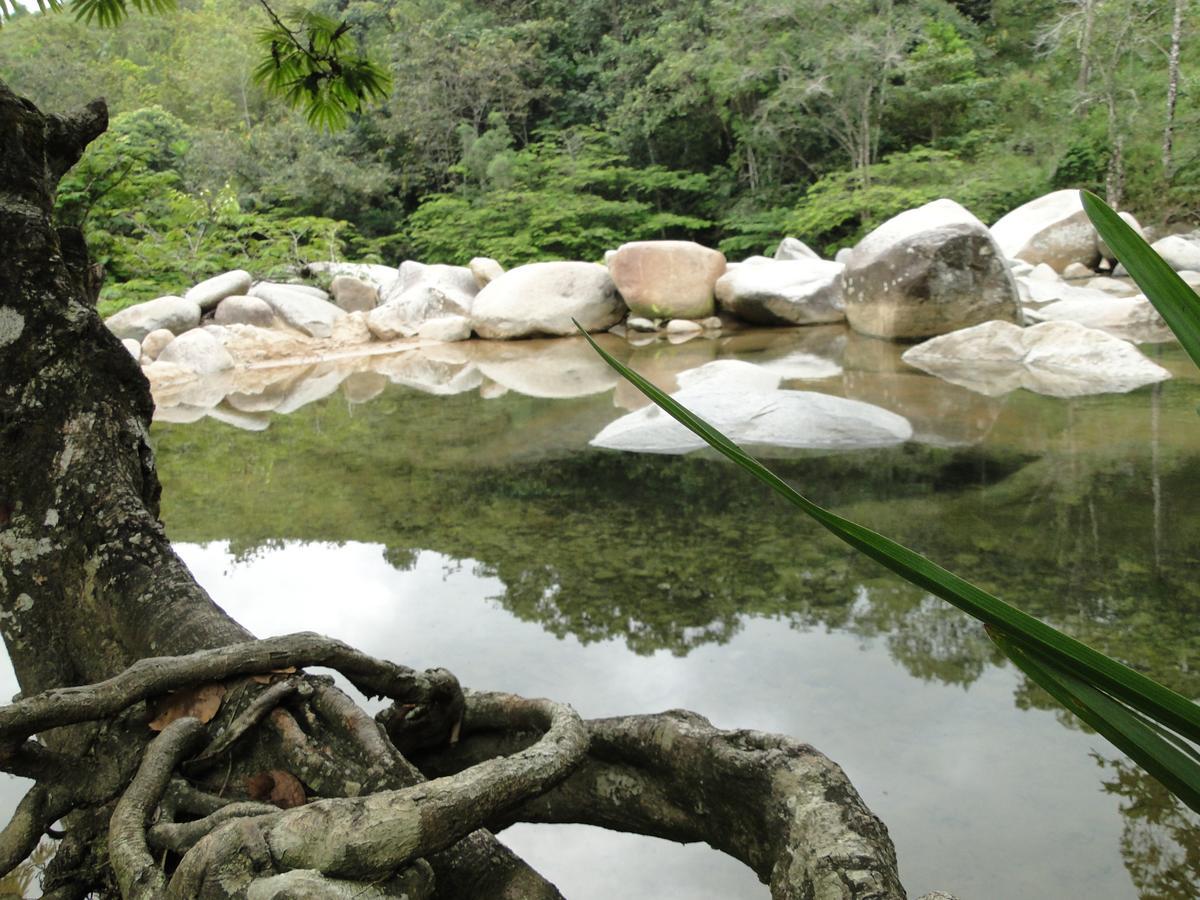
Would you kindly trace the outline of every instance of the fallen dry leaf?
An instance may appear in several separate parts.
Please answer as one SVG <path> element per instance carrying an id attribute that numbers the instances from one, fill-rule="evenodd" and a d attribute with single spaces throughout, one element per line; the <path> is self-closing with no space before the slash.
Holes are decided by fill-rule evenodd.
<path id="1" fill-rule="evenodd" d="M 282 770 L 271 770 L 248 777 L 246 781 L 247 792 L 251 799 L 271 803 L 282 809 L 288 809 L 306 804 L 306 794 L 302 783 L 290 773 Z"/>
<path id="2" fill-rule="evenodd" d="M 260 684 L 268 684 L 281 679 L 275 676 L 295 674 L 297 670 L 295 666 L 291 666 L 284 668 L 271 670 L 270 674 L 258 674 L 250 676 L 252 680 Z"/>
<path id="3" fill-rule="evenodd" d="M 216 714 L 225 695 L 225 687 L 218 683 L 211 683 L 194 688 L 172 693 L 155 701 L 153 707 L 156 717 L 148 724 L 153 731 L 161 731 L 172 722 L 182 717 L 193 717 L 204 723 L 209 722 Z"/>

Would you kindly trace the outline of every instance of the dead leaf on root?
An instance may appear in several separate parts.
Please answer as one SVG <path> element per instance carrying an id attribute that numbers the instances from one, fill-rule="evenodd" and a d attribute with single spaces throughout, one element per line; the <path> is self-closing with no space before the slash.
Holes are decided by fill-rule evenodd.
<path id="1" fill-rule="evenodd" d="M 182 717 L 195 717 L 202 723 L 208 723 L 216 714 L 226 693 L 224 685 L 217 683 L 211 683 L 197 687 L 175 692 L 158 699 L 153 704 L 153 711 L 157 714 L 148 726 L 155 731 L 161 731 L 172 722 Z"/>
<path id="2" fill-rule="evenodd" d="M 254 775 L 246 779 L 246 790 L 251 799 L 263 802 L 268 802 L 282 809 L 288 809 L 304 805 L 306 801 L 306 793 L 302 784 L 294 775 L 282 770 L 272 770 Z"/>
<path id="3" fill-rule="evenodd" d="M 289 667 L 278 669 L 272 669 L 269 674 L 258 674 L 250 676 L 252 680 L 260 684 L 269 684 L 282 679 L 277 676 L 284 676 L 296 673 L 297 669 L 294 665 Z"/>

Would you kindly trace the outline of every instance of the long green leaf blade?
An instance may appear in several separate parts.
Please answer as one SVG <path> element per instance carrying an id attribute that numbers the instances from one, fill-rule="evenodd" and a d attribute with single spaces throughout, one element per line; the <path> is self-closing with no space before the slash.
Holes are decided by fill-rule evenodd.
<path id="1" fill-rule="evenodd" d="M 992 629 L 988 629 L 989 635 L 1001 650 L 1032 680 L 1048 692 L 1066 708 L 1096 730 L 1159 781 L 1193 810 L 1200 811 L 1200 767 L 1192 753 L 1182 750 L 1139 718 L 1136 713 L 1067 670 Z"/>
<path id="2" fill-rule="evenodd" d="M 1156 252 L 1114 211 L 1097 196 L 1087 191 L 1080 191 L 1083 206 L 1097 231 L 1161 315 L 1196 365 L 1200 368 L 1200 298 Z"/>
<path id="3" fill-rule="evenodd" d="M 808 514 L 841 539 L 903 577 L 1025 645 L 1047 655 L 1149 716 L 1192 740 L 1200 741 L 1200 707 L 1181 695 L 1008 604 L 895 541 L 837 515 L 809 500 L 715 429 L 691 413 L 658 388 L 608 354 L 580 327 L 585 338 L 605 361 L 666 412 L 721 453 Z"/>

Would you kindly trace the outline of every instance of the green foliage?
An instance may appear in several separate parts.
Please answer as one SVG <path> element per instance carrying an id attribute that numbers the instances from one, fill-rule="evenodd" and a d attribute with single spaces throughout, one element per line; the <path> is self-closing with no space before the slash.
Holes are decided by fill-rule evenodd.
<path id="1" fill-rule="evenodd" d="M 632 167 L 604 134 L 588 127 L 560 132 L 514 152 L 507 129 L 497 123 L 493 129 L 467 143 L 462 163 L 454 170 L 465 180 L 459 191 L 428 196 L 408 220 L 408 237 L 417 256 L 424 259 L 462 263 L 477 255 L 490 255 L 508 266 L 548 258 L 599 259 L 605 251 L 629 240 L 677 236 L 708 227 L 709 221 L 697 215 L 677 213 L 658 205 L 662 197 L 693 209 L 702 205 L 709 184 L 705 175 L 670 170 L 660 166 Z"/>

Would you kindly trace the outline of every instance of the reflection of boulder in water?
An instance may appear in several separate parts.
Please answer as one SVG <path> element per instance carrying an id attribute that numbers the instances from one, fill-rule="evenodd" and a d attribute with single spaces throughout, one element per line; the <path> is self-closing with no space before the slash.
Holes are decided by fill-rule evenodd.
<path id="1" fill-rule="evenodd" d="M 710 382 L 678 391 L 673 398 L 736 442 L 769 448 L 824 449 L 847 449 L 888 446 L 904 442 L 912 436 L 912 429 L 907 420 L 878 406 L 824 394 L 800 391 L 750 389 L 737 382 Z M 656 407 L 648 407 L 622 417 L 606 427 L 590 442 L 595 446 L 634 452 L 674 454 L 686 453 L 706 446 L 704 441 Z"/>
<path id="2" fill-rule="evenodd" d="M 803 353 L 822 358 L 841 365 L 848 338 L 852 333 L 843 324 L 807 326 L 800 328 L 749 330 L 722 336 L 718 343 L 720 355 L 724 357 L 734 356 L 756 363 L 765 363 L 771 360 L 784 358 L 797 353 Z"/>
<path id="3" fill-rule="evenodd" d="M 1067 321 L 1041 323 L 1026 329 L 1004 322 L 990 322 L 935 338 L 910 349 L 903 354 L 904 361 L 936 376 L 989 396 L 999 396 L 1020 387 L 1039 393 L 1062 398 L 1105 393 L 1123 393 L 1170 377 L 1170 373 L 1150 361 L 1133 345 L 1104 332 Z"/>
<path id="4" fill-rule="evenodd" d="M 270 413 L 249 413 L 238 410 L 223 402 L 206 411 L 209 417 L 242 430 L 251 431 L 264 431 L 270 426 Z"/>
<path id="5" fill-rule="evenodd" d="M 636 347 L 626 362 L 628 366 L 657 387 L 669 393 L 679 389 L 677 377 L 680 373 L 695 369 L 716 359 L 718 352 L 718 343 L 711 341 L 696 341 L 680 344 L 654 340 L 643 346 Z M 646 407 L 651 401 L 627 380 L 621 379 L 616 384 L 613 400 L 615 406 L 631 411 Z"/>
<path id="6" fill-rule="evenodd" d="M 342 392 L 347 401 L 353 404 L 361 404 L 371 401 L 381 394 L 388 384 L 388 379 L 380 373 L 372 371 L 353 372 L 344 379 L 340 386 Z"/>
<path id="7" fill-rule="evenodd" d="M 1004 401 L 980 394 L 941 379 L 909 370 L 899 373 L 880 371 L 850 371 L 844 375 L 842 385 L 846 397 L 901 412 L 912 424 L 914 441 L 938 447 L 957 447 L 977 444 L 986 437 L 1004 406 Z"/>
<path id="8" fill-rule="evenodd" d="M 496 383 L 527 396 L 551 399 L 581 397 L 608 391 L 618 382 L 619 376 L 582 338 L 538 339 L 499 343 L 478 342 L 472 348 L 472 356 L 481 373 Z M 619 358 L 628 354 L 627 343 L 612 336 L 599 335 L 599 343 Z"/>
<path id="9" fill-rule="evenodd" d="M 309 404 L 325 398 L 336 391 L 343 380 L 349 373 L 348 369 L 334 364 L 323 364 L 313 368 L 305 378 L 295 383 L 274 409 L 276 414 L 289 414 Z"/>
<path id="10" fill-rule="evenodd" d="M 476 366 L 461 356 L 442 357 L 440 353 L 429 352 L 425 347 L 386 356 L 373 357 L 370 364 L 372 369 L 394 383 L 410 387 L 423 392 L 438 395 L 454 395 L 473 390 L 482 383 L 482 377 Z"/>
<path id="11" fill-rule="evenodd" d="M 152 421 L 174 424 L 191 424 L 197 422 L 203 418 L 208 410 L 208 407 L 200 407 L 183 404 L 169 405 L 156 405 Z"/>
<path id="12" fill-rule="evenodd" d="M 247 383 L 250 379 L 239 379 L 238 390 L 229 393 L 224 401 L 234 409 L 243 412 L 265 412 L 274 410 L 315 368 L 311 365 L 292 367 L 260 370 L 263 381 L 258 384 Z"/>

